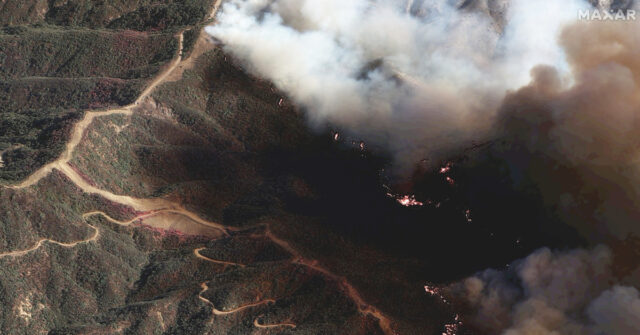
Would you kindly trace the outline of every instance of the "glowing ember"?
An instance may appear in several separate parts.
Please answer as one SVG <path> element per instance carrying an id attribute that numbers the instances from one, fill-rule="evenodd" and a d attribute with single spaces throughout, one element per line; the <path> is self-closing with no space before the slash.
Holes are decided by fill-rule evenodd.
<path id="1" fill-rule="evenodd" d="M 455 182 L 451 177 L 447 176 L 446 179 L 446 180 L 450 185 L 454 185 L 455 183 Z"/>
<path id="2" fill-rule="evenodd" d="M 362 140 L 359 144 L 359 146 L 360 150 L 364 151 L 365 147 L 365 142 L 363 141 Z"/>
<path id="3" fill-rule="evenodd" d="M 439 172 L 442 174 L 448 173 L 451 169 L 451 163 L 447 163 L 445 166 L 441 167 Z"/>
<path id="4" fill-rule="evenodd" d="M 441 294 L 440 289 L 434 286 L 426 285 L 424 286 L 425 292 L 426 292 L 432 296 L 434 296 L 438 298 L 444 303 L 448 304 L 448 302 L 446 298 Z"/>
<path id="5" fill-rule="evenodd" d="M 458 325 L 456 324 L 447 324 L 443 327 L 445 327 L 445 332 L 441 333 L 444 335 L 456 335 L 458 330 Z"/>
<path id="6" fill-rule="evenodd" d="M 455 322 L 457 323 L 445 324 L 444 326 L 445 330 L 446 331 L 441 334 L 443 335 L 455 335 L 458 333 L 459 323 L 460 322 Z"/>
<path id="7" fill-rule="evenodd" d="M 334 135 L 334 141 L 338 141 L 340 136 L 340 134 L 336 132 Z"/>
<path id="8" fill-rule="evenodd" d="M 425 291 L 431 295 L 438 296 L 440 295 L 439 289 L 437 287 L 433 286 L 425 285 L 424 287 Z"/>
<path id="9" fill-rule="evenodd" d="M 283 106 L 284 102 L 284 100 L 285 99 L 281 98 L 278 103 L 279 106 Z"/>
<path id="10" fill-rule="evenodd" d="M 396 201 L 402 205 L 406 207 L 421 206 L 425 205 L 424 204 L 423 202 L 417 201 L 414 195 L 404 195 L 406 196 L 396 197 Z"/>
<path id="11" fill-rule="evenodd" d="M 459 330 L 459 326 L 462 325 L 459 314 L 456 314 L 452 323 L 446 324 L 444 326 L 444 331 L 441 335 L 456 335 Z M 427 293 L 438 298 L 447 305 L 449 303 L 446 299 L 441 293 L 440 289 L 438 287 L 427 285 L 425 285 L 424 288 Z"/>

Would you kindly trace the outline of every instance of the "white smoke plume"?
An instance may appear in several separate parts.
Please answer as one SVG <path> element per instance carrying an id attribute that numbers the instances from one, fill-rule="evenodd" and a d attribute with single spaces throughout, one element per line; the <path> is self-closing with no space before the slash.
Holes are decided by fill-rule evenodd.
<path id="1" fill-rule="evenodd" d="M 588 7 L 588 2 L 577 0 L 494 0 L 474 1 L 463 6 L 452 1 L 436 0 L 408 1 L 384 0 L 232 0 L 223 6 L 216 25 L 207 28 L 208 33 L 224 43 L 225 50 L 239 59 L 248 70 L 273 82 L 296 103 L 306 109 L 311 123 L 338 126 L 394 154 L 401 166 L 408 167 L 416 161 L 483 138 L 490 132 L 496 112 L 507 90 L 519 88 L 529 81 L 529 72 L 536 64 L 550 64 L 563 71 L 568 71 L 563 51 L 555 42 L 562 27 L 575 20 L 579 9 Z"/>
<path id="2" fill-rule="evenodd" d="M 612 254 L 608 248 L 600 246 L 590 251 L 578 250 L 567 252 L 553 252 L 548 249 L 539 250 L 521 261 L 514 262 L 509 270 L 504 271 L 488 270 L 451 287 L 453 294 L 459 296 L 474 310 L 465 320 L 478 332 L 490 334 L 521 335 L 601 335 L 631 335 L 640 334 L 640 298 L 638 290 L 632 286 L 624 286 L 612 273 Z"/>

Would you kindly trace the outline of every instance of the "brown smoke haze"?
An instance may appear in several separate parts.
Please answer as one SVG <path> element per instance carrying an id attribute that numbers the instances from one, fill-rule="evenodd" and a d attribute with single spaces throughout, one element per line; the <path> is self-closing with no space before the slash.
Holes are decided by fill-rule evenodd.
<path id="1" fill-rule="evenodd" d="M 548 202 L 561 204 L 572 221 L 585 221 L 580 226 L 595 239 L 605 231 L 623 239 L 629 232 L 640 233 L 638 204 L 639 194 L 640 122 L 640 24 L 636 22 L 585 22 L 566 27 L 561 36 L 561 44 L 566 51 L 573 75 L 571 83 L 560 77 L 555 69 L 547 66 L 536 67 L 532 72 L 533 80 L 529 85 L 507 96 L 500 110 L 503 130 L 518 141 L 537 161 L 531 161 L 528 170 L 541 186 Z"/>
<path id="2" fill-rule="evenodd" d="M 638 290 L 632 286 L 624 286 L 619 279 L 614 277 L 611 270 L 613 257 L 609 249 L 601 246 L 589 251 L 577 250 L 566 252 L 553 252 L 547 249 L 539 250 L 525 259 L 513 263 L 510 270 L 503 271 L 487 270 L 473 277 L 451 286 L 453 294 L 462 297 L 470 311 L 464 318 L 476 332 L 491 334 L 526 335 L 553 334 L 590 335 L 605 334 L 628 335 L 638 334 L 640 327 L 640 296 Z"/>
<path id="3" fill-rule="evenodd" d="M 547 249 L 540 250 L 523 260 L 515 262 L 505 271 L 488 270 L 451 287 L 452 294 L 458 297 L 470 308 L 466 320 L 478 333 L 520 335 L 529 334 L 640 334 L 640 298 L 637 288 L 640 284 L 640 261 L 637 257 L 640 228 L 639 193 L 640 123 L 640 22 L 582 22 L 567 27 L 561 34 L 560 43 L 566 52 L 572 73 L 570 82 L 551 66 L 539 66 L 532 70 L 532 83 L 507 95 L 501 108 L 499 127 L 503 135 L 518 144 L 519 152 L 510 158 L 536 180 L 549 206 L 558 205 L 566 221 L 578 228 L 593 242 L 605 242 L 615 247 L 616 253 L 601 245 L 590 251 L 553 252 Z M 631 244 L 630 248 L 620 247 Z"/>

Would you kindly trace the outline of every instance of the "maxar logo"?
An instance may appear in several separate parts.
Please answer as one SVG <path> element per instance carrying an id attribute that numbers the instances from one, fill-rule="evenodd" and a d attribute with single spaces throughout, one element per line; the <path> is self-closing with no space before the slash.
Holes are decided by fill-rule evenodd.
<path id="1" fill-rule="evenodd" d="M 626 10 L 610 11 L 598 9 L 594 9 L 592 10 L 583 10 L 579 11 L 578 16 L 578 20 L 601 21 L 625 21 L 636 20 L 636 10 Z"/>

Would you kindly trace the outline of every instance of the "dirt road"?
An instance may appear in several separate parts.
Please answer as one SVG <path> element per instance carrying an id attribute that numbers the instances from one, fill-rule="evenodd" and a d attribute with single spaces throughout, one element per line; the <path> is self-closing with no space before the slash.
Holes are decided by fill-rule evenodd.
<path id="1" fill-rule="evenodd" d="M 173 72 L 182 60 L 183 44 L 184 36 L 182 32 L 178 36 L 179 43 L 177 56 L 172 61 L 170 65 L 155 78 L 150 83 L 136 100 L 135 102 L 127 106 L 115 108 L 103 111 L 86 111 L 83 119 L 75 124 L 69 141 L 60 157 L 54 161 L 47 164 L 35 172 L 17 185 L 7 186 L 14 189 L 21 189 L 34 185 L 49 174 L 54 169 L 61 170 L 68 166 L 68 162 L 72 159 L 73 153 L 83 137 L 86 130 L 95 118 L 105 116 L 117 114 L 126 115 L 131 115 L 134 108 L 147 98 L 152 91 L 159 85 L 164 82 L 168 75 Z M 79 178 L 75 172 L 72 178 Z"/>
<path id="2" fill-rule="evenodd" d="M 260 324 L 258 320 L 259 319 L 255 319 L 253 325 L 258 328 L 270 328 L 285 327 L 296 328 L 296 325 L 292 323 L 287 322 L 272 324 Z"/>
<path id="3" fill-rule="evenodd" d="M 226 266 L 231 266 L 246 267 L 245 265 L 237 263 L 230 262 L 219 260 L 212 259 L 201 254 L 200 251 L 201 251 L 206 248 L 202 247 L 200 248 L 194 249 L 194 254 L 196 257 L 212 263 L 219 264 Z"/>
<path id="4" fill-rule="evenodd" d="M 32 247 L 28 249 L 8 252 L 0 253 L 0 258 L 15 256 L 23 256 L 38 249 L 46 243 L 52 244 L 67 248 L 72 248 L 80 244 L 88 243 L 96 240 L 99 238 L 100 232 L 98 228 L 93 226 L 89 225 L 95 232 L 89 238 L 82 240 L 71 242 L 66 243 L 53 240 L 49 239 L 41 239 Z"/>
<path id="5" fill-rule="evenodd" d="M 55 169 L 63 173 L 79 188 L 86 193 L 99 195 L 118 204 L 129 206 L 137 211 L 148 213 L 125 221 L 115 220 L 103 212 L 97 211 L 88 212 L 83 215 L 85 219 L 99 214 L 111 222 L 126 226 L 138 221 L 169 214 L 177 214 L 188 218 L 191 222 L 220 230 L 223 235 L 227 235 L 236 229 L 202 219 L 196 214 L 185 209 L 181 205 L 162 199 L 141 199 L 123 195 L 118 195 L 98 188 L 90 184 L 68 164 L 71 159 L 76 148 L 83 138 L 85 132 L 95 118 L 114 114 L 129 115 L 133 114 L 135 108 L 145 100 L 157 86 L 173 77 L 172 73 L 182 64 L 182 68 L 190 65 L 194 57 L 190 57 L 187 64 L 182 61 L 183 49 L 183 33 L 178 35 L 179 43 L 179 48 L 176 56 L 169 66 L 156 77 L 144 90 L 134 103 L 126 106 L 103 111 L 87 111 L 82 120 L 75 124 L 71 137 L 62 154 L 59 158 L 39 169 L 19 184 L 5 187 L 16 189 L 22 189 L 35 185 Z M 341 284 L 344 288 L 345 292 L 357 305 L 362 314 L 373 316 L 379 320 L 379 324 L 385 334 L 390 335 L 396 334 L 391 328 L 391 320 L 376 308 L 366 303 L 357 290 L 346 279 L 331 272 L 314 261 L 303 259 L 300 253 L 287 242 L 277 237 L 267 230 L 266 237 L 289 252 L 293 257 L 293 263 L 308 267 Z M 69 243 L 65 243 L 42 238 L 33 248 L 0 254 L 0 257 L 20 256 L 36 250 L 45 243 L 51 243 L 64 247 L 74 247 L 79 244 L 86 243 L 96 240 L 100 233 L 98 228 L 91 226 L 95 231 L 94 235 L 87 239 Z M 212 302 L 201 296 L 208 288 L 205 281 L 201 285 L 202 290 L 198 296 L 200 300 L 212 306 L 214 315 L 227 315 L 239 312 L 248 308 L 276 302 L 272 299 L 266 299 L 244 305 L 228 311 L 221 311 L 216 309 Z M 194 250 L 195 256 L 209 262 L 243 267 L 245 265 L 211 259 L 200 254 L 201 248 Z M 261 325 L 256 318 L 254 325 L 259 328 L 269 328 L 285 326 L 290 327 L 296 327 L 294 323 L 283 323 L 271 325 Z M 209 18 L 214 17 L 220 6 L 222 0 L 216 0 Z"/>

